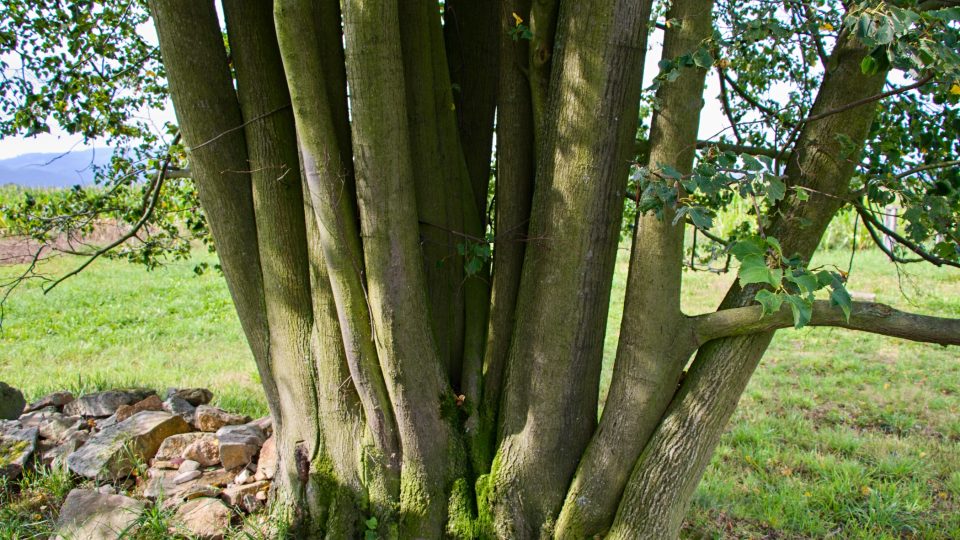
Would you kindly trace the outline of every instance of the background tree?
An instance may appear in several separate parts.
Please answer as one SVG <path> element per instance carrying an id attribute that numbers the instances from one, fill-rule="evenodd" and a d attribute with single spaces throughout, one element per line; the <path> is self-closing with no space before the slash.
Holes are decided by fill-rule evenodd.
<path id="1" fill-rule="evenodd" d="M 204 216 L 187 222 L 194 234 L 210 232 L 274 416 L 281 464 L 273 496 L 305 536 L 351 537 L 370 529 L 396 537 L 675 537 L 697 483 L 741 394 L 776 329 L 809 325 L 836 326 L 944 344 L 960 344 L 960 321 L 900 312 L 879 304 L 852 302 L 840 270 L 808 267 L 825 228 L 840 209 L 852 205 L 874 237 L 892 235 L 901 247 L 886 250 L 897 261 L 908 251 L 933 264 L 959 265 L 956 97 L 960 94 L 957 47 L 960 10 L 953 2 L 732 4 L 676 0 L 666 9 L 650 0 L 504 2 L 348 0 L 221 1 L 225 35 L 213 1 L 152 0 L 140 2 L 10 2 L 0 40 L 22 58 L 21 76 L 3 71 L 4 133 L 41 132 L 52 122 L 90 138 L 104 135 L 127 148 L 105 174 L 107 190 L 76 190 L 62 207 L 37 209 L 29 202 L 7 211 L 39 240 L 105 215 L 132 223 L 132 233 L 159 231 L 130 252 L 151 263 L 171 245 L 185 255 L 189 244 L 173 212 L 198 197 Z M 679 307 L 686 230 L 697 230 L 739 261 L 739 279 L 715 313 L 690 318 Z M 635 217 L 623 324 L 610 390 L 598 419 L 601 352 L 623 212 Z M 136 108 L 159 103 L 166 90 L 172 98 L 186 155 L 174 144 L 145 163 L 153 181 L 140 182 L 136 165 L 161 139 L 136 121 Z M 735 127 L 715 141 L 696 140 L 707 73 L 719 77 L 723 110 Z M 642 70 L 652 27 L 663 28 L 665 42 L 653 93 L 641 95 Z M 737 200 L 753 209 L 729 238 L 710 233 L 713 213 Z M 906 206 L 907 234 L 886 229 L 874 211 L 895 200 Z M 139 35 L 149 17 L 155 26 L 161 54 Z M 642 97 L 653 111 L 649 127 L 639 123 Z M 496 130 L 495 167 L 487 159 Z"/>

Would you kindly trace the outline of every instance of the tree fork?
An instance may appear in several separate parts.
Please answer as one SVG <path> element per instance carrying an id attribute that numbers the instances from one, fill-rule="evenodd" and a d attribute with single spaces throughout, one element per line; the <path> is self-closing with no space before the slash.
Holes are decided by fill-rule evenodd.
<path id="1" fill-rule="evenodd" d="M 695 347 L 688 333 L 680 305 L 684 232 L 684 223 L 674 224 L 674 209 L 664 208 L 660 219 L 652 212 L 637 217 L 631 256 L 620 336 L 610 390 L 599 425 L 580 463 L 558 522 L 557 537 L 582 538 L 601 534 L 609 527 L 632 467 L 671 399 L 684 366 Z M 684 69 L 678 80 L 663 83 L 656 94 L 660 105 L 652 120 L 650 135 L 650 168 L 670 166 L 685 174 L 692 170 L 706 69 L 696 68 Z M 693 0 L 674 0 L 667 15 L 668 20 L 680 21 L 665 31 L 663 58 L 674 58 L 696 49 L 712 30 L 711 3 Z"/>
<path id="2" fill-rule="evenodd" d="M 610 538 L 657 538 L 676 537 L 689 502 L 739 398 L 772 338 L 772 331 L 712 341 L 701 348 L 657 430 L 638 460 L 629 480 L 610 533 Z M 809 259 L 831 219 L 840 206 L 856 162 L 842 155 L 834 136 L 842 132 L 858 145 L 862 145 L 875 112 L 875 105 L 870 104 L 804 125 L 787 166 L 787 185 L 807 185 L 831 196 L 815 205 L 790 195 L 772 213 L 773 224 L 767 233 L 779 239 L 785 252 Z M 831 60 L 836 67 L 826 75 L 812 112 L 816 114 L 876 93 L 883 87 L 885 75 L 863 76 L 860 71 L 860 60 L 870 52 L 846 35 L 832 53 Z M 750 305 L 756 290 L 752 287 L 742 290 L 734 284 L 720 309 Z"/>
<path id="3" fill-rule="evenodd" d="M 301 0 L 284 0 L 275 4 L 275 18 L 286 75 L 290 86 L 304 166 L 304 175 L 310 196 L 310 207 L 316 217 L 319 256 L 324 260 L 336 311 L 341 340 L 339 347 L 344 350 L 351 383 L 357 390 L 373 443 L 356 460 L 364 461 L 371 472 L 372 481 L 367 484 L 373 513 L 385 522 L 389 521 L 398 499 L 401 452 L 395 419 L 374 342 L 365 290 L 362 249 L 353 194 L 354 184 L 349 166 L 349 138 L 337 130 L 337 116 L 346 114 L 339 85 L 331 89 L 329 81 L 338 79 L 338 66 L 342 66 L 342 50 L 339 40 L 324 40 L 324 36 L 336 35 L 339 25 L 339 4 L 334 1 L 320 4 Z M 341 95 L 330 96 L 330 89 Z"/>

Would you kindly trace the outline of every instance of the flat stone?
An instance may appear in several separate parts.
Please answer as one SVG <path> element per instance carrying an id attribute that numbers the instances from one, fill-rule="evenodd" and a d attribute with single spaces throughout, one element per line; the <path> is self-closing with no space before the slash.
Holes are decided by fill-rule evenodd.
<path id="1" fill-rule="evenodd" d="M 64 416 L 55 407 L 52 406 L 22 414 L 18 420 L 23 427 L 39 427 L 44 422 L 52 418 L 60 417 Z"/>
<path id="2" fill-rule="evenodd" d="M 208 404 L 212 399 L 213 395 L 211 391 L 205 388 L 197 388 L 175 389 L 172 388 L 167 391 L 167 399 L 174 397 L 182 399 L 193 406 L 196 406 Z"/>
<path id="3" fill-rule="evenodd" d="M 191 432 L 171 436 L 164 440 L 155 455 L 155 459 L 162 460 L 170 460 L 182 457 L 184 450 L 193 442 L 205 436 L 203 433 Z"/>
<path id="4" fill-rule="evenodd" d="M 122 421 L 130 417 L 139 412 L 146 411 L 163 411 L 163 403 L 158 396 L 154 394 L 132 405 L 121 405 L 117 410 L 115 414 L 118 422 Z"/>
<path id="5" fill-rule="evenodd" d="M 0 419 L 7 419 L 11 420 L 19 418 L 24 412 L 25 407 L 27 405 L 22 393 L 17 389 L 3 382 L 0 382 Z"/>
<path id="6" fill-rule="evenodd" d="M 278 465 L 278 457 L 275 437 L 271 436 L 266 440 L 261 448 L 257 468 L 256 476 L 266 479 L 273 479 L 276 473 Z"/>
<path id="7" fill-rule="evenodd" d="M 230 506 L 241 506 L 245 495 L 255 496 L 259 491 L 268 491 L 271 482 L 263 481 L 252 483 L 240 485 L 231 485 L 225 488 L 221 494 L 221 498 Z"/>
<path id="8" fill-rule="evenodd" d="M 68 495 L 60 510 L 56 540 L 112 540 L 132 537 L 136 529 L 136 523 L 144 508 L 143 503 L 127 496 L 103 493 L 88 489 L 74 489 Z"/>
<path id="9" fill-rule="evenodd" d="M 191 424 L 194 423 L 196 408 L 184 399 L 174 396 L 172 396 L 163 402 L 163 409 L 171 413 L 182 417 L 186 421 Z"/>
<path id="10" fill-rule="evenodd" d="M 250 421 L 249 417 L 241 415 L 230 413 L 218 408 L 206 405 L 201 405 L 196 408 L 194 423 L 198 430 L 206 432 L 216 432 L 221 428 L 228 425 L 233 425 L 244 424 Z"/>
<path id="11" fill-rule="evenodd" d="M 179 470 L 177 475 L 172 480 L 175 485 L 179 485 L 196 479 L 202 477 L 202 472 L 198 470 L 191 470 L 193 471 L 180 472 Z"/>
<path id="12" fill-rule="evenodd" d="M 0 427 L 0 476 L 11 480 L 18 478 L 36 450 L 38 439 L 38 429 L 34 427 L 26 428 L 15 422 L 9 422 Z"/>
<path id="13" fill-rule="evenodd" d="M 178 470 L 182 461 L 166 460 L 161 460 L 155 459 L 151 461 L 151 468 L 155 469 Z"/>
<path id="14" fill-rule="evenodd" d="M 203 497 L 191 500 L 179 507 L 174 517 L 178 529 L 202 540 L 221 540 L 229 527 L 234 514 L 219 499 Z"/>
<path id="15" fill-rule="evenodd" d="M 69 392 L 64 391 L 62 392 L 54 392 L 44 396 L 30 404 L 24 409 L 24 414 L 48 407 L 56 407 L 58 410 L 68 403 L 74 400 L 74 396 Z"/>
<path id="16" fill-rule="evenodd" d="M 130 389 L 126 390 L 110 390 L 82 396 L 64 405 L 63 409 L 65 414 L 75 416 L 106 417 L 114 414 L 121 405 L 131 405 L 145 399 L 156 392 L 146 389 Z"/>
<path id="17" fill-rule="evenodd" d="M 200 469 L 200 465 L 198 462 L 191 460 L 184 460 L 178 468 L 178 472 L 183 473 L 187 472 L 196 471 Z"/>
<path id="18" fill-rule="evenodd" d="M 165 412 L 143 411 L 124 421 L 104 429 L 93 437 L 82 448 L 67 457 L 67 464 L 70 470 L 81 476 L 94 479 L 118 480 L 130 474 L 133 468 L 135 459 L 146 461 L 155 455 L 163 440 L 170 436 L 188 431 L 189 427 L 183 419 Z"/>
<path id="19" fill-rule="evenodd" d="M 210 433 L 203 433 L 202 436 L 195 440 L 183 450 L 181 456 L 185 459 L 196 461 L 202 466 L 206 467 L 215 465 L 221 463 L 221 456 L 220 443 L 217 437 Z"/>
<path id="20" fill-rule="evenodd" d="M 159 499 L 170 500 L 182 500 L 182 495 L 199 486 L 217 487 L 221 488 L 227 486 L 232 480 L 234 475 L 222 469 L 203 472 L 199 478 L 176 485 L 173 481 L 179 472 L 152 469 L 144 488 L 143 497 L 153 500 Z"/>
<path id="21" fill-rule="evenodd" d="M 235 478 L 233 484 L 241 485 L 249 483 L 252 479 L 253 474 L 251 472 L 248 468 L 244 468 Z"/>

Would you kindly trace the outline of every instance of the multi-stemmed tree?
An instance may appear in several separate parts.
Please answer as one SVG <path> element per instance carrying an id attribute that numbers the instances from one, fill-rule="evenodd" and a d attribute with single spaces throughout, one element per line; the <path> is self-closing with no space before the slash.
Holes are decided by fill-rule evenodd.
<path id="1" fill-rule="evenodd" d="M 649 0 L 447 0 L 441 7 L 429 0 L 222 0 L 222 24 L 212 0 L 148 0 L 162 58 L 138 35 L 148 14 L 138 2 L 96 3 L 10 2 L 11 20 L 22 27 L 6 40 L 24 50 L 35 81 L 5 78 L 6 133 L 44 130 L 50 119 L 88 136 L 144 137 L 133 111 L 162 97 L 167 80 L 190 170 L 174 172 L 169 155 L 146 187 L 123 177 L 107 194 L 143 192 L 144 200 L 122 216 L 159 234 L 183 232 L 161 213 L 174 176 L 192 178 L 274 418 L 281 464 L 273 496 L 304 537 L 347 538 L 367 532 L 400 538 L 676 537 L 691 496 L 742 393 L 777 328 L 824 324 L 942 344 L 960 344 L 960 322 L 851 301 L 841 273 L 807 266 L 827 226 L 840 209 L 853 206 L 874 238 L 893 237 L 899 246 L 885 250 L 898 261 L 909 251 L 935 264 L 958 265 L 957 97 L 959 93 L 956 2 L 723 2 L 675 0 L 666 8 Z M 696 229 L 738 260 L 740 278 L 714 313 L 690 317 L 679 309 L 686 232 Z M 634 217 L 623 323 L 608 395 L 598 418 L 602 350 L 613 272 L 625 209 Z M 697 141 L 706 75 L 717 75 L 732 129 L 717 141 Z M 712 212 L 735 198 L 750 203 L 749 223 L 722 237 L 710 232 Z M 663 30 L 662 58 L 653 91 L 642 94 L 642 72 L 653 27 Z M 895 200 L 909 209 L 907 233 L 890 230 L 872 210 Z M 84 204 L 111 213 L 102 191 L 73 201 L 74 226 Z M 39 21 L 52 21 L 82 29 L 57 38 Z M 147 238 L 133 253 L 149 260 L 157 247 Z M 21 212 L 39 238 L 51 231 Z M 931 132 L 922 152 L 904 146 Z M 131 162 L 118 158 L 115 173 L 126 173 Z M 47 49 L 29 49 L 30 43 L 60 43 Z M 179 180 L 177 198 L 192 194 Z"/>

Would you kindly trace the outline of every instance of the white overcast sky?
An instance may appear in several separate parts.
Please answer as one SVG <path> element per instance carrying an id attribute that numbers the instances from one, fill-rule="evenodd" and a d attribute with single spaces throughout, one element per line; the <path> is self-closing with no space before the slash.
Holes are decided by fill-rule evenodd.
<path id="1" fill-rule="evenodd" d="M 61 153 L 86 149 L 95 146 L 104 146 L 95 141 L 90 145 L 83 144 L 82 137 L 69 135 L 54 127 L 52 133 L 28 138 L 22 137 L 11 137 L 0 139 L 0 159 L 31 153 Z M 718 132 L 728 127 L 729 123 L 724 116 L 718 98 L 719 89 L 714 72 L 708 73 L 704 98 L 706 102 L 702 112 L 699 136 L 703 139 L 716 136 Z M 648 87 L 658 72 L 657 64 L 661 56 L 663 33 L 658 30 L 651 36 L 650 45 L 651 49 L 648 54 L 644 71 L 644 88 Z M 143 113 L 160 128 L 167 121 L 176 121 L 171 106 L 164 110 L 147 111 Z M 145 32 L 154 33 L 152 27 L 143 29 Z"/>

